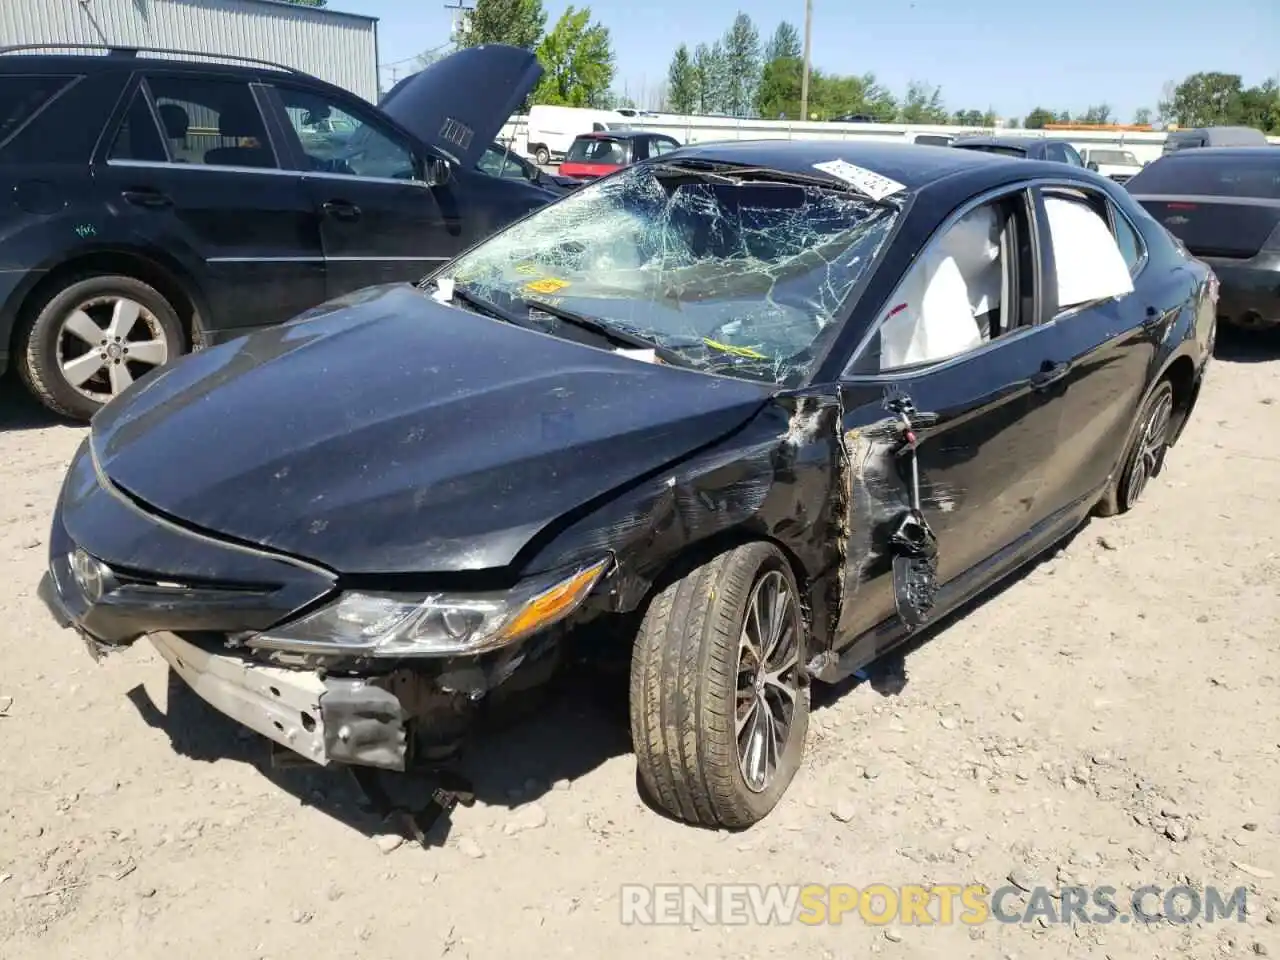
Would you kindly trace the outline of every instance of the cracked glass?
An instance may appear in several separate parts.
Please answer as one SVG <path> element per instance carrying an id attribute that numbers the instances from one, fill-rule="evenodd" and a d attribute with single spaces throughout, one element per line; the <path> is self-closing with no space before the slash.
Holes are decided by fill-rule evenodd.
<path id="1" fill-rule="evenodd" d="M 820 356 L 853 287 L 873 267 L 899 215 L 897 205 L 871 200 L 836 184 L 759 168 L 716 167 L 714 171 L 644 163 L 582 188 L 467 252 L 430 280 L 450 280 L 460 300 L 490 304 L 513 321 L 537 318 L 539 306 L 573 314 L 612 332 L 657 347 L 659 361 L 691 366 L 709 373 L 790 385 L 800 382 Z"/>

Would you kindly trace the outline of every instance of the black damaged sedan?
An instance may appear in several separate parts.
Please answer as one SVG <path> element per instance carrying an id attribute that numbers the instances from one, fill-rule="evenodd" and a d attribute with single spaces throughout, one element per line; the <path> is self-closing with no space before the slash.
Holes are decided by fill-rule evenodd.
<path id="1" fill-rule="evenodd" d="M 688 147 L 597 181 L 492 236 L 417 285 L 377 286 L 322 306 L 281 327 L 194 354 L 139 382 L 99 412 L 67 475 L 54 518 L 42 595 L 58 621 L 79 631 L 97 655 L 148 637 L 178 675 L 216 709 L 309 760 L 367 772 L 445 765 L 483 712 L 509 692 L 542 686 L 570 658 L 629 659 L 631 730 L 642 784 L 659 806 L 687 822 L 741 828 L 773 809 L 802 762 L 811 682 L 846 677 L 1050 546 L 1092 514 L 1120 514 L 1135 505 L 1194 410 L 1213 342 L 1217 280 L 1115 183 L 1081 168 L 910 145 L 770 141 Z"/>

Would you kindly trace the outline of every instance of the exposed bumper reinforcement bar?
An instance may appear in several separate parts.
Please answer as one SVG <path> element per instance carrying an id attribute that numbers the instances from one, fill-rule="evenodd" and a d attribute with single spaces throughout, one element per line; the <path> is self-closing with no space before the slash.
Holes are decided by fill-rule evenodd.
<path id="1" fill-rule="evenodd" d="M 403 771 L 406 763 L 407 741 L 402 705 L 395 695 L 360 678 L 322 678 L 315 673 L 266 665 L 230 652 L 210 652 L 171 633 L 150 634 L 151 643 L 177 674 L 199 696 L 217 710 L 272 741 L 321 766 L 340 763 Z"/>

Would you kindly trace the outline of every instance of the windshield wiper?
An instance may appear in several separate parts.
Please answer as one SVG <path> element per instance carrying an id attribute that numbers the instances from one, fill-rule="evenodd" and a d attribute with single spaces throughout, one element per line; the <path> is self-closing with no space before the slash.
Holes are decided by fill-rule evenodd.
<path id="1" fill-rule="evenodd" d="M 518 326 L 526 326 L 516 314 L 506 310 L 494 303 L 478 296 L 459 286 L 455 282 L 450 301 L 459 301 L 471 308 L 477 313 Z M 434 284 L 438 290 L 438 281 Z"/>
<path id="2" fill-rule="evenodd" d="M 694 366 L 687 359 L 647 338 L 592 317 L 535 299 L 523 299 L 515 301 L 527 307 L 531 312 L 538 311 L 570 324 L 597 334 L 620 345 L 634 349 L 653 350 L 656 356 L 668 364 L 690 367 Z"/>

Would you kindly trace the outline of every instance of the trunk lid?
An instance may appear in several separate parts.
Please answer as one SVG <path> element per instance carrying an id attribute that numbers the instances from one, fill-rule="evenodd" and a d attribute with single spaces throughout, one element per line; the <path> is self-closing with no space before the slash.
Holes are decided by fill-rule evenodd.
<path id="1" fill-rule="evenodd" d="M 369 288 L 319 308 L 304 319 L 185 357 L 103 408 L 92 425 L 92 443 L 102 469 L 121 489 L 145 505 L 193 528 L 311 560 L 342 573 L 424 573 L 504 567 L 543 529 L 560 518 L 723 437 L 752 419 L 775 388 L 647 362 L 518 327 L 437 303 L 408 285 Z"/>
<path id="2" fill-rule="evenodd" d="M 1261 201 L 1251 198 L 1192 196 L 1149 196 L 1134 196 L 1152 216 L 1183 242 L 1192 256 L 1240 259 L 1248 259 L 1258 254 L 1280 225 L 1280 201 Z"/>
<path id="3" fill-rule="evenodd" d="M 532 51 L 512 46 L 490 44 L 460 50 L 399 81 L 379 102 L 380 109 L 416 137 L 467 168 L 473 167 L 542 77 L 543 69 Z"/>

